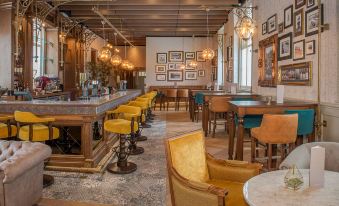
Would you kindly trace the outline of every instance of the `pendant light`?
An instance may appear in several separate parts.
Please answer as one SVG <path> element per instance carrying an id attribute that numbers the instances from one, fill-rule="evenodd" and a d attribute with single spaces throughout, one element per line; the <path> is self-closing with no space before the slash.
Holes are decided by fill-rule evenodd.
<path id="1" fill-rule="evenodd" d="M 209 48 L 209 13 L 210 9 L 208 8 L 206 8 L 207 18 L 207 48 L 203 50 L 202 55 L 205 60 L 212 60 L 214 58 L 215 54 L 213 49 Z"/>
<path id="2" fill-rule="evenodd" d="M 240 17 L 240 21 L 239 19 L 235 27 L 235 30 L 236 32 L 240 38 L 246 41 L 252 38 L 253 35 L 255 31 L 255 25 L 253 19 L 246 15 L 243 15 L 243 17 Z"/>
<path id="3" fill-rule="evenodd" d="M 134 70 L 135 66 L 134 65 L 130 60 L 127 68 L 130 72 L 131 71 Z M 130 46 L 130 48 L 131 48 L 131 47 Z"/>
<path id="4" fill-rule="evenodd" d="M 123 61 L 121 62 L 121 66 L 122 68 L 127 70 L 129 66 L 130 63 L 127 59 L 127 54 L 126 41 L 125 43 L 125 57 Z"/>
<path id="5" fill-rule="evenodd" d="M 190 61 L 189 66 L 193 68 L 196 68 L 198 64 L 196 60 L 197 59 L 194 59 Z M 193 51 L 196 52 L 195 49 L 195 37 L 196 36 L 192 35 L 193 45 Z"/>
<path id="6" fill-rule="evenodd" d="M 103 46 L 99 52 L 99 59 L 104 62 L 105 62 L 109 61 L 111 57 L 111 53 L 110 48 L 105 45 L 104 48 Z M 103 29 L 103 33 L 104 41 L 106 41 L 105 36 L 104 26 L 105 22 L 103 21 L 102 20 Z"/>
<path id="7" fill-rule="evenodd" d="M 184 62 L 180 64 L 180 69 L 183 70 L 186 68 L 185 62 Z M 186 37 L 182 37 L 182 46 L 183 56 L 184 54 L 184 38 Z"/>
<path id="8" fill-rule="evenodd" d="M 121 59 L 120 55 L 117 54 L 116 51 L 117 48 L 115 48 L 113 51 L 113 54 L 115 55 L 112 56 L 110 61 L 112 65 L 116 67 L 120 65 L 122 62 L 122 57 Z M 114 33 L 115 39 L 115 47 L 118 47 L 117 46 L 117 33 Z"/>

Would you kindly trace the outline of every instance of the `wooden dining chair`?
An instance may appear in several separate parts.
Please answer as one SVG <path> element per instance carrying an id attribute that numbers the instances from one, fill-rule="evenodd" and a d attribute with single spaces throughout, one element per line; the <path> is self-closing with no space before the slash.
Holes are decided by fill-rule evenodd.
<path id="1" fill-rule="evenodd" d="M 189 94 L 189 90 L 187 89 L 178 89 L 177 92 L 177 107 L 179 111 L 180 109 L 180 105 L 182 99 L 185 104 L 186 112 L 188 109 Z"/>
<path id="2" fill-rule="evenodd" d="M 170 101 L 171 102 L 175 103 L 174 104 L 174 110 L 177 110 L 177 89 L 167 89 L 166 92 L 166 97 L 167 111 L 168 111 Z"/>
<path id="3" fill-rule="evenodd" d="M 215 132 L 217 124 L 217 118 L 219 115 L 223 117 L 223 120 L 222 125 L 225 125 L 225 132 L 227 129 L 226 119 L 227 117 L 227 113 L 229 109 L 229 104 L 228 102 L 232 99 L 229 97 L 214 97 L 210 99 L 209 104 L 209 111 L 213 114 L 208 116 L 210 116 L 209 123 L 209 132 L 211 129 L 211 124 L 213 124 L 213 130 L 212 135 L 213 139 L 215 136 Z M 211 119 L 211 116 L 213 116 L 213 119 Z"/>

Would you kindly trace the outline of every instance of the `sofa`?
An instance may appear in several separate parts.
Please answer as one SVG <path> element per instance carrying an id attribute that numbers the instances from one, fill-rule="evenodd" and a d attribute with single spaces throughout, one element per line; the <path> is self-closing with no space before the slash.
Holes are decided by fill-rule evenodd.
<path id="1" fill-rule="evenodd" d="M 295 165 L 300 169 L 309 169 L 310 167 L 311 148 L 315 146 L 320 146 L 325 148 L 325 170 L 337 172 L 339 172 L 339 143 L 333 142 L 314 142 L 312 143 L 307 143 L 299 146 L 292 151 L 281 164 L 280 163 L 279 169 L 285 169 L 289 168 L 294 165 Z"/>
<path id="2" fill-rule="evenodd" d="M 0 206 L 31 206 L 37 203 L 42 196 L 43 182 L 43 176 L 44 160 L 48 158 L 51 154 L 51 148 L 45 144 L 22 141 L 12 141 L 0 140 L 0 176 L 1 180 L 0 189 Z"/>

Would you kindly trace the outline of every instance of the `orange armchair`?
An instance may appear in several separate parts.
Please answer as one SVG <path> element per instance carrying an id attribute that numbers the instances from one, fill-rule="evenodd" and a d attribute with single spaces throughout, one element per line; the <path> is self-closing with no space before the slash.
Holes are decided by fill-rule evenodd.
<path id="1" fill-rule="evenodd" d="M 259 173 L 262 165 L 255 163 L 253 164 L 242 161 L 237 161 L 219 160 L 215 159 L 210 155 L 206 153 L 205 149 L 204 136 L 202 131 L 196 131 L 191 133 L 165 140 L 171 198 L 173 206 L 196 206 L 229 205 L 246 206 L 242 193 L 243 185 L 247 180 Z"/>

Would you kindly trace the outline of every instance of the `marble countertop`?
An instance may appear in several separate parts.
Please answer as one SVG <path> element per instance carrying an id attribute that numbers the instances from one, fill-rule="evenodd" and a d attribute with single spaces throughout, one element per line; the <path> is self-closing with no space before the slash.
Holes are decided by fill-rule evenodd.
<path id="1" fill-rule="evenodd" d="M 295 191 L 285 187 L 284 180 L 287 170 L 280 170 L 261 174 L 252 178 L 244 184 L 243 193 L 246 202 L 251 206 L 300 206 L 304 205 L 311 206 L 339 206 L 339 173 L 329 171 L 325 171 L 325 184 L 324 188 L 314 189 L 316 188 L 309 188 L 309 170 L 304 170 L 300 170 L 304 183 L 300 189 Z"/>

